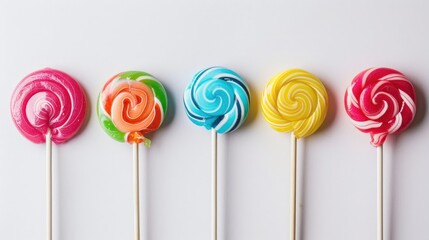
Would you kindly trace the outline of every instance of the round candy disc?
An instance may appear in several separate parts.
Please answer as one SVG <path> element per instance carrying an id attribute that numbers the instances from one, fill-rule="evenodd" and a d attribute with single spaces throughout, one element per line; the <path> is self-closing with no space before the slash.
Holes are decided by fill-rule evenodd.
<path id="1" fill-rule="evenodd" d="M 148 73 L 137 71 L 126 71 L 118 74 L 112 77 L 104 86 L 99 96 L 97 104 L 97 112 L 99 121 L 105 132 L 117 141 L 133 143 L 139 143 L 144 142 L 148 147 L 151 141 L 145 137 L 144 134 L 157 130 L 163 122 L 167 109 L 167 94 L 162 84 L 154 77 Z"/>
<path id="2" fill-rule="evenodd" d="M 78 132 L 84 121 L 86 110 L 86 99 L 83 91 L 77 81 L 65 73 L 58 70 L 46 68 L 32 73 L 24 78 L 17 86 L 11 98 L 11 110 L 12 118 L 19 131 L 28 139 L 35 143 L 41 143 L 45 142 L 48 129 L 51 131 L 51 138 L 53 142 L 57 144 L 62 143 L 70 139 Z"/>
<path id="3" fill-rule="evenodd" d="M 236 73 L 228 69 L 220 67 L 211 67 L 198 72 L 187 87 L 184 94 L 184 103 L 187 115 L 192 122 L 199 126 L 203 126 L 209 130 L 214 129 L 216 132 L 221 134 L 233 131 L 242 125 L 248 115 L 250 96 L 248 88 L 243 79 Z"/>
<path id="4" fill-rule="evenodd" d="M 327 111 L 328 96 L 325 88 L 321 81 L 314 75 L 304 70 L 298 69 L 292 69 L 280 73 L 273 77 L 268 83 L 264 90 L 261 104 L 263 114 L 266 120 L 273 129 L 282 132 L 293 132 L 296 138 L 302 138 L 310 135 L 318 129 L 324 121 Z"/>
<path id="5" fill-rule="evenodd" d="M 344 99 L 345 108 L 355 127 L 361 131 L 370 134 L 372 144 L 377 147 L 383 144 L 388 134 L 399 133 L 404 130 L 409 126 L 415 115 L 416 111 L 416 95 L 413 87 L 409 80 L 401 73 L 393 69 L 387 68 L 372 68 L 359 73 L 353 80 L 349 88 L 347 88 Z"/>

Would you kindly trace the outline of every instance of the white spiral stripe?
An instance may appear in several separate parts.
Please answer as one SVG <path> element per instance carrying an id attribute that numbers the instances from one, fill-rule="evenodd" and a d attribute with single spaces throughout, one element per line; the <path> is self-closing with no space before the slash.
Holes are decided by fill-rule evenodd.
<path id="1" fill-rule="evenodd" d="M 347 98 L 347 104 L 349 107 L 352 103 L 352 105 L 357 108 L 359 107 L 358 101 L 356 97 L 353 93 L 352 88 L 348 88 L 347 91 L 348 96 L 351 96 Z"/>
<path id="2" fill-rule="evenodd" d="M 403 75 L 395 73 L 393 73 L 382 77 L 381 79 L 380 77 L 380 80 L 385 81 L 407 81 L 407 80 Z"/>
<path id="3" fill-rule="evenodd" d="M 370 113 L 366 111 L 365 112 L 364 110 L 365 114 L 367 114 L 368 118 L 372 120 L 376 120 L 382 116 L 386 113 L 389 107 L 386 101 L 383 101 L 383 109 L 376 115 L 370 115 Z"/>
<path id="4" fill-rule="evenodd" d="M 381 126 L 382 124 L 381 122 L 377 122 L 372 120 L 362 121 L 356 121 L 352 119 L 353 124 L 358 128 L 365 130 L 371 129 L 373 128 L 377 128 Z"/>
<path id="5" fill-rule="evenodd" d="M 400 94 L 403 99 L 405 103 L 410 109 L 413 114 L 413 117 L 416 112 L 416 107 L 415 103 L 412 99 L 408 94 L 401 90 L 399 90 Z"/>
<path id="6" fill-rule="evenodd" d="M 372 68 L 370 69 L 364 73 L 363 78 L 362 76 L 362 80 L 361 87 L 362 89 L 365 88 L 367 79 L 370 74 L 375 70 L 376 70 L 376 68 Z"/>
<path id="7" fill-rule="evenodd" d="M 391 95 L 384 92 L 379 92 L 381 93 L 377 93 L 376 96 L 381 95 L 379 94 L 384 95 L 390 98 L 392 103 L 393 103 L 393 108 L 394 106 L 393 112 L 395 115 L 399 112 L 400 108 L 399 110 L 399 105 L 395 98 Z M 385 104 L 387 103 L 385 102 L 384 102 Z"/>
<path id="8" fill-rule="evenodd" d="M 389 133 L 393 133 L 397 131 L 401 126 L 402 122 L 402 116 L 401 114 L 397 114 L 395 118 L 394 124 L 392 124 L 392 125 L 388 130 Z"/>
<path id="9" fill-rule="evenodd" d="M 375 96 L 377 96 L 376 93 L 377 95 L 378 89 L 382 86 L 380 85 L 384 85 L 385 82 L 381 81 L 380 81 L 376 83 L 373 88 L 371 92 L 371 96 L 374 96 L 372 99 L 373 104 L 376 104 L 375 100 Z"/>
<path id="10" fill-rule="evenodd" d="M 388 134 L 385 133 L 376 133 L 372 135 L 373 138 L 376 143 L 380 142 L 381 138 L 386 135 Z"/>

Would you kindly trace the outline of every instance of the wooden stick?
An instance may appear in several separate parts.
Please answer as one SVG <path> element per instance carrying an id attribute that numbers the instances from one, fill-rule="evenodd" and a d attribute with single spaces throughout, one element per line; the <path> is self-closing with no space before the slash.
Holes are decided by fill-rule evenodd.
<path id="1" fill-rule="evenodd" d="M 377 147 L 377 159 L 378 167 L 377 186 L 378 193 L 377 216 L 377 240 L 383 240 L 383 145 Z"/>
<path id="2" fill-rule="evenodd" d="M 217 240 L 217 135 L 216 130 L 212 129 L 212 180 L 212 197 L 211 218 L 212 218 L 211 225 L 212 234 L 211 239 L 213 240 Z"/>
<path id="3" fill-rule="evenodd" d="M 51 133 L 49 128 L 48 131 L 46 135 L 46 186 L 47 190 L 46 194 L 47 202 L 47 210 L 46 214 L 47 218 L 47 238 L 48 240 L 52 240 L 52 148 Z"/>
<path id="4" fill-rule="evenodd" d="M 133 143 L 133 157 L 134 185 L 134 222 L 135 240 L 140 240 L 140 214 L 139 193 L 139 158 L 138 143 Z"/>
<path id="5" fill-rule="evenodd" d="M 290 240 L 295 240 L 296 236 L 296 149 L 297 151 L 296 145 L 297 141 L 293 133 L 291 133 L 291 159 L 290 180 Z"/>

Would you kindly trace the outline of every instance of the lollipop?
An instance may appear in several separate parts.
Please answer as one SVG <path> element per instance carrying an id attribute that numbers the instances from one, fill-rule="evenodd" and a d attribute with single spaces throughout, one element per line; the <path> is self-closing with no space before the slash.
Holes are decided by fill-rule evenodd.
<path id="1" fill-rule="evenodd" d="M 377 234 L 378 240 L 383 240 L 383 145 L 388 135 L 402 132 L 411 124 L 416 112 L 416 95 L 413 87 L 409 80 L 401 73 L 393 69 L 387 68 L 372 68 L 359 73 L 353 80 L 350 87 L 347 88 L 344 99 L 345 109 L 355 127 L 361 131 L 370 134 L 371 144 L 377 148 L 378 176 L 378 221 Z"/>
<path id="2" fill-rule="evenodd" d="M 250 97 L 249 91 L 245 82 L 238 74 L 231 70 L 220 67 L 211 67 L 198 72 L 187 87 L 184 94 L 184 103 L 187 115 L 192 122 L 199 126 L 203 126 L 208 130 L 212 130 L 212 240 L 217 240 L 217 133 L 221 134 L 232 132 L 241 126 L 246 119 L 248 114 Z"/>
<path id="3" fill-rule="evenodd" d="M 262 100 L 262 111 L 265 118 L 271 127 L 277 131 L 284 132 L 291 132 L 291 141 L 292 145 L 291 158 L 291 207 L 291 214 L 290 239 L 295 240 L 296 224 L 296 138 L 301 138 L 309 136 L 313 133 L 320 127 L 324 120 L 327 112 L 328 97 L 324 86 L 320 80 L 312 74 L 304 70 L 298 69 L 292 69 L 280 73 L 273 77 L 268 83 L 263 93 Z"/>
<path id="4" fill-rule="evenodd" d="M 83 125 L 86 111 L 86 100 L 84 92 L 76 80 L 65 73 L 54 69 L 47 68 L 32 73 L 24 78 L 17 86 L 11 98 L 11 112 L 12 118 L 16 126 L 23 136 L 35 143 L 42 143 L 46 142 L 47 192 L 47 238 L 52 240 L 52 159 L 51 142 L 58 144 L 64 143 L 75 135 Z"/>
<path id="5" fill-rule="evenodd" d="M 325 118 L 327 111 L 327 102 L 328 98 L 325 88 L 320 80 L 312 74 L 304 70 L 298 69 L 292 69 L 278 74 L 271 79 L 264 90 L 262 102 L 262 111 L 266 120 L 273 129 L 282 132 L 290 132 L 298 138 L 307 137 L 316 131 L 322 124 Z"/>
<path id="6" fill-rule="evenodd" d="M 12 96 L 11 103 L 11 115 L 16 126 L 23 136 L 35 143 L 44 143 L 46 140 L 46 134 L 50 131 L 52 141 L 57 144 L 65 142 L 74 136 L 78 131 L 82 125 L 85 117 L 86 107 L 86 102 L 85 95 L 80 86 L 75 80 L 65 73 L 54 69 L 47 68 L 32 73 L 23 79 L 16 88 Z"/>
<path id="7" fill-rule="evenodd" d="M 385 68 L 372 68 L 359 73 L 353 80 L 351 85 L 345 93 L 344 102 L 346 110 L 356 128 L 363 132 L 370 134 L 372 144 L 376 147 L 381 146 L 384 142 L 389 134 L 394 134 L 399 133 L 406 129 L 411 123 L 416 113 L 416 96 L 413 86 L 403 74 L 393 69 Z"/>
<path id="8" fill-rule="evenodd" d="M 134 210 L 135 236 L 136 240 L 140 239 L 139 194 L 139 175 L 138 144 L 143 142 L 148 148 L 152 142 L 144 136 L 144 134 L 157 130 L 163 122 L 167 109 L 167 95 L 163 86 L 158 80 L 148 73 L 136 71 L 129 71 L 120 73 L 112 77 L 105 85 L 99 95 L 97 106 L 97 113 L 100 124 L 107 134 L 117 141 L 126 142 L 133 144 L 134 180 L 134 196 L 135 212 Z"/>
<path id="9" fill-rule="evenodd" d="M 228 69 L 219 67 L 211 67 L 198 72 L 187 87 L 184 96 L 184 102 L 187 114 L 190 120 L 195 124 L 199 126 L 203 126 L 209 130 L 213 129 L 220 134 L 231 132 L 240 127 L 247 118 L 249 105 L 249 91 L 243 79 L 236 73 Z"/>
<path id="10" fill-rule="evenodd" d="M 99 96 L 97 107 L 98 118 L 101 125 L 108 135 L 117 140 L 122 142 L 126 141 L 130 143 L 139 143 L 144 142 L 148 147 L 151 141 L 145 137 L 144 134 L 157 130 L 163 121 L 167 110 L 167 96 L 164 88 L 160 82 L 148 73 L 135 71 L 128 71 L 113 76 L 104 86 Z"/>

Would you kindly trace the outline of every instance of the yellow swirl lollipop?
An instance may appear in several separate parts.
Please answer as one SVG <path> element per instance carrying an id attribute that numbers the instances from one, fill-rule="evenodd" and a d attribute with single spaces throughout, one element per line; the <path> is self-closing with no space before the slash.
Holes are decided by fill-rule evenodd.
<path id="1" fill-rule="evenodd" d="M 268 83 L 263 93 L 262 100 L 262 111 L 265 118 L 272 128 L 281 132 L 293 132 L 296 138 L 302 138 L 310 135 L 318 129 L 324 121 L 327 111 L 328 96 L 325 88 L 321 81 L 314 75 L 302 69 L 291 69 L 280 73 L 273 77 Z"/>
<path id="2" fill-rule="evenodd" d="M 262 102 L 262 111 L 265 118 L 272 128 L 281 132 L 291 132 L 291 144 L 290 205 L 290 240 L 296 240 L 296 149 L 297 138 L 302 138 L 310 135 L 316 131 L 324 121 L 327 111 L 327 105 L 328 99 L 326 90 L 320 80 L 312 74 L 304 70 L 298 69 L 292 69 L 280 73 L 273 77 L 268 83 L 263 93 Z"/>

